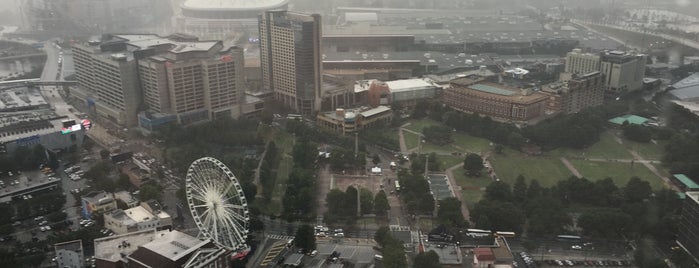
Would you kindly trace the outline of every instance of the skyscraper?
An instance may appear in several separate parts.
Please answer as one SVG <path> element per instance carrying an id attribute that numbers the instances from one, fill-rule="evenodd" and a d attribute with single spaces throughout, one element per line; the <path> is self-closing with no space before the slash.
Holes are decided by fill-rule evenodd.
<path id="1" fill-rule="evenodd" d="M 262 14 L 259 18 L 260 52 L 263 86 L 265 90 L 273 91 L 276 100 L 299 113 L 305 115 L 312 114 L 320 109 L 322 78 L 321 51 L 321 17 L 317 14 L 310 15 L 283 11 L 269 11 Z"/>

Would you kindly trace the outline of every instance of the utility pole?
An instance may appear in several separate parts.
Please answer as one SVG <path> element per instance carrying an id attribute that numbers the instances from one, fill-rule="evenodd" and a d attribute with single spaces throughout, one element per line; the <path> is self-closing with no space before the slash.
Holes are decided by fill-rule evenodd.
<path id="1" fill-rule="evenodd" d="M 360 193 L 360 189 L 358 185 L 356 184 L 355 183 L 357 190 L 357 216 L 358 218 L 361 217 L 361 208 Z"/>
<path id="2" fill-rule="evenodd" d="M 359 133 L 355 132 L 355 147 L 354 153 L 355 159 L 358 155 L 358 134 Z"/>

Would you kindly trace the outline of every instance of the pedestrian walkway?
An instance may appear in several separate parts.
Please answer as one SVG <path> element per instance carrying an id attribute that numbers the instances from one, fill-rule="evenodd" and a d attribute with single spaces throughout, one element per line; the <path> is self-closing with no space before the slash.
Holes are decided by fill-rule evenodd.
<path id="1" fill-rule="evenodd" d="M 578 178 L 583 178 L 582 174 L 564 157 L 560 157 L 561 162 L 562 162 L 571 173 Z"/>
<path id="2" fill-rule="evenodd" d="M 293 236 L 284 235 L 276 234 L 270 234 L 266 236 L 271 239 L 275 239 L 287 241 L 292 239 L 295 237 Z"/>
<path id="3" fill-rule="evenodd" d="M 270 249 L 265 256 L 263 260 L 260 264 L 261 268 L 271 264 L 274 260 L 279 254 L 286 246 L 286 242 L 280 241 L 278 241 L 273 244 Z"/>

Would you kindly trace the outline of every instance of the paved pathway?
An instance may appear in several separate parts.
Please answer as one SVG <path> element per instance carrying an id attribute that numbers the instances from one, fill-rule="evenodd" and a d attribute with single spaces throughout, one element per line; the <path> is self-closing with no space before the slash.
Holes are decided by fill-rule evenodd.
<path id="1" fill-rule="evenodd" d="M 650 164 L 649 161 L 645 161 L 639 153 L 633 150 L 629 150 L 629 152 L 633 155 L 634 159 L 634 161 L 641 163 L 653 173 L 661 179 L 662 179 L 666 186 L 676 191 L 681 192 L 681 190 L 671 182 L 669 178 L 662 176 L 659 172 L 656 167 Z"/>
<path id="2" fill-rule="evenodd" d="M 448 178 L 451 185 L 456 198 L 461 201 L 461 212 L 465 220 L 468 221 L 473 227 L 473 222 L 470 221 L 470 213 L 467 206 L 463 201 L 461 194 L 461 186 L 458 185 L 455 180 L 454 174 L 454 170 L 463 168 L 463 163 L 459 163 L 459 164 L 449 168 L 446 170 L 447 178 Z"/>
<path id="3" fill-rule="evenodd" d="M 564 157 L 560 157 L 561 162 L 565 165 L 568 170 L 574 175 L 579 178 L 583 178 L 582 174 Z"/>

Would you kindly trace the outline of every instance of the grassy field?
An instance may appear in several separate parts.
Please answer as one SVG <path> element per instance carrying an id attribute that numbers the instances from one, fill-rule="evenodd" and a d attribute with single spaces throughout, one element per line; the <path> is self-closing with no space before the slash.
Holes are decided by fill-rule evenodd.
<path id="1" fill-rule="evenodd" d="M 639 153 L 644 159 L 649 160 L 661 160 L 663 155 L 665 152 L 665 146 L 667 143 L 667 141 L 657 141 L 656 140 L 657 144 L 652 142 L 646 143 L 640 143 L 627 140 L 623 140 L 626 147 Z"/>
<path id="2" fill-rule="evenodd" d="M 491 150 L 490 141 L 486 139 L 471 136 L 466 134 L 458 133 L 454 133 L 453 138 L 455 145 L 461 148 L 467 152 L 473 152 L 477 153 L 489 151 Z"/>
<path id="3" fill-rule="evenodd" d="M 460 156 L 444 155 L 437 155 L 437 161 L 439 165 L 442 170 L 445 170 L 460 163 L 463 163 L 464 159 L 464 158 Z"/>
<path id="4" fill-rule="evenodd" d="M 649 182 L 651 186 L 655 191 L 664 187 L 662 181 L 642 164 L 638 163 L 631 165 L 631 163 L 609 162 L 597 162 L 578 160 L 569 160 L 584 177 L 592 181 L 601 180 L 608 177 L 612 178 L 618 187 L 622 187 L 625 186 L 629 179 L 634 176 Z"/>
<path id="5" fill-rule="evenodd" d="M 420 137 L 418 135 L 408 131 L 403 131 L 403 134 L 406 146 L 408 150 L 412 149 L 418 146 L 418 141 Z"/>
<path id="6" fill-rule="evenodd" d="M 409 125 L 404 128 L 420 133 L 422 133 L 423 128 L 425 127 L 438 125 L 442 125 L 442 123 L 430 119 L 424 118 L 426 119 L 414 120 L 410 120 L 408 121 Z"/>
<path id="7" fill-rule="evenodd" d="M 513 185 L 517 176 L 521 174 L 528 181 L 536 178 L 542 186 L 547 187 L 554 185 L 560 180 L 569 178 L 572 174 L 557 157 L 534 157 L 525 155 L 508 149 L 504 155 L 491 155 L 490 160 L 496 173 L 501 180 L 511 185 Z"/>
<path id="8" fill-rule="evenodd" d="M 613 132 L 607 131 L 600 135 L 600 141 L 587 148 L 583 149 L 559 148 L 548 153 L 546 155 L 557 156 L 562 156 L 570 158 L 580 157 L 587 158 L 617 159 L 629 159 L 633 157 L 627 150 L 625 146 L 617 142 Z"/>
<path id="9" fill-rule="evenodd" d="M 455 183 L 461 187 L 463 192 L 461 192 L 463 201 L 470 207 L 479 201 L 484 194 L 484 190 L 493 180 L 486 175 L 485 170 L 482 176 L 478 177 L 470 177 L 466 176 L 463 169 L 458 169 L 453 172 Z"/>

